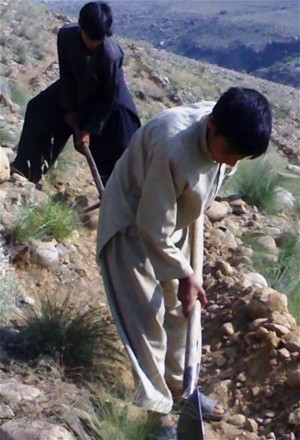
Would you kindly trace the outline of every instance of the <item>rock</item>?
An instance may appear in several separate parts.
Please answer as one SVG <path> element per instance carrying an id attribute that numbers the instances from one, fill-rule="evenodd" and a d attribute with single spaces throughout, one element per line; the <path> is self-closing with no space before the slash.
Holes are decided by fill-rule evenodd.
<path id="1" fill-rule="evenodd" d="M 223 324 L 221 329 L 223 334 L 228 335 L 233 335 L 234 333 L 234 328 L 232 323 L 230 322 L 228 322 Z"/>
<path id="2" fill-rule="evenodd" d="M 247 419 L 244 425 L 244 429 L 250 432 L 252 432 L 257 433 L 258 429 L 258 423 L 253 419 L 249 419 L 251 418 Z"/>
<path id="3" fill-rule="evenodd" d="M 228 213 L 228 207 L 221 203 L 216 201 L 213 201 L 209 207 L 205 212 L 205 213 L 209 219 L 212 223 L 223 220 L 226 216 Z"/>
<path id="4" fill-rule="evenodd" d="M 232 275 L 234 271 L 231 265 L 225 261 L 217 261 L 215 266 L 217 270 L 219 270 L 221 271 L 223 275 L 227 276 L 231 276 Z"/>
<path id="5" fill-rule="evenodd" d="M 227 421 L 227 422 L 232 425 L 241 427 L 244 426 L 244 425 L 246 421 L 246 417 L 242 414 L 236 414 L 228 418 Z"/>
<path id="6" fill-rule="evenodd" d="M 272 332 L 270 331 L 266 339 L 267 339 L 268 342 L 271 348 L 277 348 L 281 341 L 281 339 L 277 336 L 275 332 Z"/>
<path id="7" fill-rule="evenodd" d="M 300 166 L 295 165 L 291 164 L 288 164 L 286 168 L 296 174 L 300 175 Z"/>
<path id="8" fill-rule="evenodd" d="M 17 381 L 11 380 L 12 381 L 0 385 L 0 395 L 6 403 L 11 404 L 15 404 L 27 402 L 32 402 L 36 400 L 40 396 L 41 392 L 38 388 L 23 384 Z"/>
<path id="9" fill-rule="evenodd" d="M 240 255 L 236 256 L 233 256 L 228 258 L 228 262 L 234 267 L 237 267 L 241 265 L 246 265 L 251 266 L 252 264 L 252 262 L 250 258 L 246 256 Z"/>
<path id="10" fill-rule="evenodd" d="M 262 275 L 257 272 L 248 270 L 249 269 L 245 269 L 243 272 L 244 277 L 252 284 L 250 285 L 259 285 L 263 287 L 268 287 L 268 283 L 266 279 Z"/>
<path id="11" fill-rule="evenodd" d="M 247 211 L 245 207 L 237 204 L 236 203 L 234 204 L 230 204 L 230 205 L 232 209 L 232 213 L 235 215 L 240 216 L 246 213 Z"/>
<path id="12" fill-rule="evenodd" d="M 226 365 L 227 361 L 226 357 L 222 355 L 218 356 L 215 360 L 215 364 L 219 367 L 221 368 L 222 367 Z"/>
<path id="13" fill-rule="evenodd" d="M 7 405 L 3 403 L 0 402 L 0 420 L 3 419 L 11 419 L 15 417 L 15 415 L 11 408 Z"/>
<path id="14" fill-rule="evenodd" d="M 298 331 L 298 336 L 300 339 L 300 330 L 299 326 L 297 329 L 297 323 L 294 317 L 288 313 L 284 313 L 275 311 L 271 315 L 269 319 L 270 322 L 275 324 L 278 325 L 287 327 L 290 330 L 296 330 L 297 333 Z"/>
<path id="15" fill-rule="evenodd" d="M 296 352 L 300 353 L 300 328 L 296 328 L 298 329 L 285 335 L 282 338 L 283 345 L 291 352 Z"/>
<path id="16" fill-rule="evenodd" d="M 288 418 L 288 422 L 290 425 L 294 425 L 298 427 L 300 427 L 300 408 L 298 408 L 289 414 Z"/>
<path id="17" fill-rule="evenodd" d="M 0 184 L 1 184 L 9 180 L 10 178 L 10 166 L 8 158 L 4 148 L 0 147 Z"/>
<path id="18" fill-rule="evenodd" d="M 49 242 L 42 242 L 38 240 L 34 240 L 30 242 L 31 246 L 31 253 L 30 258 L 31 262 L 39 265 L 44 267 L 48 269 L 53 269 L 58 267 L 59 263 L 59 255 L 57 250 L 56 245 L 53 241 Z"/>
<path id="19" fill-rule="evenodd" d="M 290 210 L 293 210 L 295 201 L 295 199 L 292 193 L 281 187 L 277 187 L 273 192 L 272 197 L 273 201 L 272 208 L 277 212 L 282 212 Z"/>
<path id="20" fill-rule="evenodd" d="M 22 419 L 13 420 L 6 423 L 1 426 L 0 431 L 0 438 L 6 434 L 8 435 L 9 440 L 75 440 L 74 436 L 68 431 L 64 427 L 50 423 L 40 420 L 21 418 Z"/>
<path id="21" fill-rule="evenodd" d="M 287 378 L 285 384 L 290 388 L 300 388 L 300 368 L 298 368 L 290 373 Z"/>
<path id="22" fill-rule="evenodd" d="M 257 318 L 259 319 L 255 319 L 249 326 L 249 330 L 251 331 L 254 331 L 258 329 L 258 328 L 262 326 L 269 321 L 268 320 L 267 318 Z"/>
<path id="23" fill-rule="evenodd" d="M 261 340 L 266 339 L 269 335 L 269 331 L 264 327 L 259 327 L 255 332 L 255 336 L 259 339 Z"/>
<path id="24" fill-rule="evenodd" d="M 282 348 L 278 350 L 278 354 L 280 358 L 285 359 L 289 359 L 291 356 L 289 351 L 285 348 Z"/>
<path id="25" fill-rule="evenodd" d="M 283 325 L 271 323 L 266 324 L 266 326 L 267 330 L 275 331 L 278 336 L 282 336 L 290 332 L 290 329 Z"/>
<path id="26" fill-rule="evenodd" d="M 252 319 L 263 318 L 268 318 L 274 311 L 279 312 L 288 313 L 287 304 L 287 296 L 274 290 L 270 288 L 265 288 L 262 290 L 256 290 L 250 298 L 250 300 L 246 308 L 250 315 Z"/>
<path id="27" fill-rule="evenodd" d="M 257 238 L 254 243 L 255 243 L 254 246 L 256 250 L 274 257 L 275 256 L 277 255 L 279 251 L 277 247 L 276 242 L 274 238 L 268 235 L 269 236 L 262 236 Z"/>
<path id="28" fill-rule="evenodd" d="M 9 161 L 9 163 L 13 163 L 12 162 L 14 159 L 16 155 L 16 154 L 13 150 L 12 148 L 4 146 L 2 146 L 3 149 L 3 147 L 6 149 L 4 150 L 6 154 Z"/>

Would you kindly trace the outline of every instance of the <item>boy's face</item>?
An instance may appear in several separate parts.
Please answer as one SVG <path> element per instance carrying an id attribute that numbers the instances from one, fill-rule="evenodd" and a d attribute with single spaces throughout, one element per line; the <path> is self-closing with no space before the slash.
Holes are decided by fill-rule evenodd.
<path id="1" fill-rule="evenodd" d="M 240 160 L 245 158 L 245 156 L 241 154 L 234 151 L 231 146 L 228 142 L 226 138 L 220 135 L 215 135 L 215 129 L 214 122 L 212 116 L 210 116 L 207 129 L 208 130 L 207 143 L 209 152 L 214 161 L 218 163 L 224 163 L 232 167 Z"/>

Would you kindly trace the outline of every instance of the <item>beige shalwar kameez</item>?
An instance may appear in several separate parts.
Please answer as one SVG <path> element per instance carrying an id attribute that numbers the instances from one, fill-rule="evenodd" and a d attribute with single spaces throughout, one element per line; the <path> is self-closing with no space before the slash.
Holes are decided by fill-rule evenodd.
<path id="1" fill-rule="evenodd" d="M 170 412 L 173 402 L 169 386 L 180 387 L 182 382 L 186 336 L 186 320 L 181 313 L 181 304 L 177 298 L 178 279 L 189 276 L 194 272 L 190 263 L 188 240 L 188 227 L 197 219 L 203 226 L 203 213 L 214 198 L 227 172 L 226 166 L 215 163 L 207 152 L 206 133 L 208 119 L 215 102 L 200 102 L 192 105 L 167 110 L 154 117 L 134 134 L 129 147 L 117 163 L 105 189 L 100 211 L 97 248 L 97 257 L 101 268 L 108 301 L 120 335 L 132 363 L 137 386 L 137 403 L 150 410 L 165 413 Z M 203 243 L 200 243 L 201 250 L 203 255 Z"/>

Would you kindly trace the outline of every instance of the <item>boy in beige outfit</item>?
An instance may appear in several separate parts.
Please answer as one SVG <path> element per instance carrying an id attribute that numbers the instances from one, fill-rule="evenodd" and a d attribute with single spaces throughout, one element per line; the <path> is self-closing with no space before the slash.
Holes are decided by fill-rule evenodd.
<path id="1" fill-rule="evenodd" d="M 120 335 L 132 363 L 136 384 L 137 403 L 148 409 L 151 417 L 157 421 L 157 428 L 149 438 L 156 440 L 176 440 L 176 428 L 170 415 L 173 403 L 173 394 L 182 388 L 187 321 L 187 317 L 198 297 L 204 307 L 206 298 L 201 279 L 197 278 L 191 266 L 188 239 L 189 226 L 196 220 L 203 225 L 204 212 L 216 195 L 222 182 L 239 160 L 246 158 L 255 158 L 266 152 L 270 139 L 272 120 L 270 106 L 266 98 L 256 90 L 244 88 L 230 88 L 216 103 L 206 101 L 163 111 L 140 128 L 134 135 L 128 149 L 117 163 L 112 175 L 107 184 L 101 204 L 97 248 L 97 256 L 101 269 L 108 301 Z M 214 409 L 217 415 L 221 411 L 217 404 Z"/>

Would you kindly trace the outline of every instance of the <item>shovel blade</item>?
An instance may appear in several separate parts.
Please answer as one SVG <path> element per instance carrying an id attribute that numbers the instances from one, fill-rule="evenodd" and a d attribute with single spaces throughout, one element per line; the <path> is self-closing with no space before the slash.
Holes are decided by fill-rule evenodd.
<path id="1" fill-rule="evenodd" d="M 191 395 L 187 399 L 183 405 L 179 418 L 177 428 L 177 440 L 204 440 L 204 429 L 202 415 L 200 395 L 200 391 L 198 386 Z"/>

